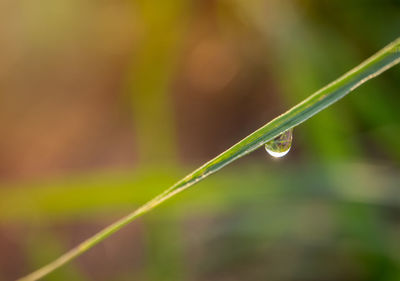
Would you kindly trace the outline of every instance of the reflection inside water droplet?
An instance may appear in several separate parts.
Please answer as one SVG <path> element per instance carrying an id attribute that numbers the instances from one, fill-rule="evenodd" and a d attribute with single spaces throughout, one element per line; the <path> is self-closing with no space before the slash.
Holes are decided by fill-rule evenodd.
<path id="1" fill-rule="evenodd" d="M 285 156 L 290 150 L 292 142 L 293 136 L 293 129 L 289 129 L 280 135 L 271 140 L 265 144 L 265 148 L 268 153 L 272 156 L 277 158 Z"/>

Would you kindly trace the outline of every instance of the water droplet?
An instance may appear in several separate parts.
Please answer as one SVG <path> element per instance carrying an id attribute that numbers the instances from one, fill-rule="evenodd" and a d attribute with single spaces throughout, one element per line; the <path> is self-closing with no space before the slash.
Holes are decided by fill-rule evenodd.
<path id="1" fill-rule="evenodd" d="M 293 136 L 293 129 L 289 129 L 280 135 L 271 140 L 265 144 L 265 148 L 268 153 L 272 156 L 277 158 L 285 156 L 290 150 L 292 142 Z"/>

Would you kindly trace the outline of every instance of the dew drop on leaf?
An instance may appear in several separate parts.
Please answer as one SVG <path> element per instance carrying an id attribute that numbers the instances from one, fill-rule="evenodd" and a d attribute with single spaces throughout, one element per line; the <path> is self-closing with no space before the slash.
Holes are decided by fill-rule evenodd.
<path id="1" fill-rule="evenodd" d="M 293 136 L 293 129 L 289 129 L 280 135 L 271 140 L 265 144 L 265 148 L 268 153 L 272 156 L 277 158 L 285 156 L 290 150 L 292 142 Z"/>

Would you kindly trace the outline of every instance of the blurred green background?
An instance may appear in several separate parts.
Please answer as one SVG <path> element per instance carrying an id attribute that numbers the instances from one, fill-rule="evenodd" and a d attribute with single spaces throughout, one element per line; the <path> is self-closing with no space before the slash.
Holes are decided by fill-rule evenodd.
<path id="1" fill-rule="evenodd" d="M 0 280 L 13 280 L 45 264 L 152 197 L 198 166 L 359 63 L 400 35 L 400 0 L 352 0 L 348 1 L 314 0 L 181 0 L 159 1 L 0 0 Z M 154 280 L 291 281 L 400 280 L 400 67 L 395 67 L 295 129 L 293 149 L 284 159 L 274 160 L 262 149 L 226 168 L 127 227 L 65 267 L 48 276 L 45 280 Z"/>

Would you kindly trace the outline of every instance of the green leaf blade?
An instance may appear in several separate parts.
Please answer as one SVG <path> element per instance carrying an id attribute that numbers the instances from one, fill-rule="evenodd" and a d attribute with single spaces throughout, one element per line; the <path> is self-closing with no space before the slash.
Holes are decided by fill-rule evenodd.
<path id="1" fill-rule="evenodd" d="M 179 181 L 175 184 L 136 210 L 107 227 L 69 251 L 54 261 L 21 279 L 18 281 L 31 281 L 38 280 L 77 257 L 91 248 L 140 216 L 148 212 L 168 199 L 180 192 L 190 187 L 234 161 L 250 153 L 287 130 L 296 126 L 302 123 L 324 109 L 330 106 L 367 81 L 377 76 L 400 62 L 400 37 L 393 42 L 352 70 L 348 72 L 336 80 L 329 84 L 283 114 L 274 119 L 236 144 Z"/>

